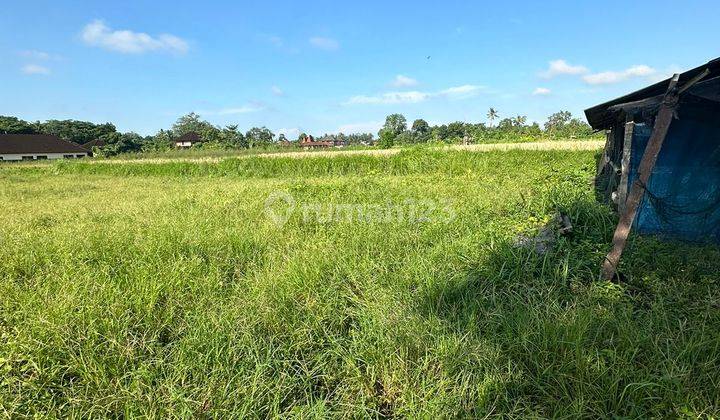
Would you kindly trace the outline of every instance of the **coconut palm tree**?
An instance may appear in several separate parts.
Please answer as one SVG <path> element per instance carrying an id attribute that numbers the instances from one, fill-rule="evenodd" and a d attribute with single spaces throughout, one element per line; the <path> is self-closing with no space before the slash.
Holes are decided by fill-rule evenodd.
<path id="1" fill-rule="evenodd" d="M 490 121 L 490 127 L 494 126 L 493 125 L 494 120 L 499 117 L 499 115 L 498 111 L 491 107 L 488 112 L 487 115 L 487 117 Z"/>

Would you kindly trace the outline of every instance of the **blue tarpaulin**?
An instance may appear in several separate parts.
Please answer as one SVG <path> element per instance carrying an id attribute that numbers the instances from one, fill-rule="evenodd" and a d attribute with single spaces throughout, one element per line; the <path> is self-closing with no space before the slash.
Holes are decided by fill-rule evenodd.
<path id="1" fill-rule="evenodd" d="M 695 242 L 713 242 L 720 243 L 720 124 L 714 119 L 699 119 L 685 118 L 681 118 L 673 121 L 660 153 L 655 168 L 646 188 L 646 193 L 637 213 L 634 228 L 640 233 L 670 237 Z M 628 180 L 630 186 L 637 177 L 640 162 L 653 128 L 645 124 L 637 124 L 633 133 L 629 175 Z"/>

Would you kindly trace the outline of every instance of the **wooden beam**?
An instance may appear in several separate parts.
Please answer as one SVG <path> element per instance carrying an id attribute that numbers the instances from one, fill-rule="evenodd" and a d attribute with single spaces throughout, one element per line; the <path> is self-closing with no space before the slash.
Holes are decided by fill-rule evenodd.
<path id="1" fill-rule="evenodd" d="M 630 170 L 630 162 L 632 150 L 632 142 L 635 124 L 632 120 L 625 124 L 623 148 L 621 160 L 621 176 L 618 188 L 618 210 L 619 214 L 623 214 L 626 209 L 626 204 L 628 193 L 628 182 Z"/>
<path id="2" fill-rule="evenodd" d="M 609 151 L 612 146 L 612 130 L 608 130 L 606 133 L 606 141 L 604 149 L 603 147 L 603 152 L 600 158 L 598 163 L 598 167 L 596 172 L 596 176 L 602 175 L 603 169 L 607 164 L 610 159 L 609 156 Z"/>
<path id="3" fill-rule="evenodd" d="M 627 112 L 636 110 L 644 108 L 648 108 L 660 105 L 663 101 L 664 95 L 653 96 L 655 97 L 646 98 L 641 100 L 635 101 L 614 105 L 607 109 L 614 112 L 619 111 Z"/>
<path id="4" fill-rule="evenodd" d="M 624 249 L 639 206 L 645 194 L 645 188 L 650 178 L 673 118 L 678 101 L 679 95 L 676 89 L 680 74 L 675 74 L 671 80 L 662 104 L 657 115 L 653 130 L 639 166 L 637 179 L 632 184 L 629 195 L 625 204 L 625 210 L 621 213 L 621 217 L 614 234 L 613 241 L 613 246 L 603 263 L 601 275 L 604 280 L 610 281 L 615 277 L 618 265 Z"/>

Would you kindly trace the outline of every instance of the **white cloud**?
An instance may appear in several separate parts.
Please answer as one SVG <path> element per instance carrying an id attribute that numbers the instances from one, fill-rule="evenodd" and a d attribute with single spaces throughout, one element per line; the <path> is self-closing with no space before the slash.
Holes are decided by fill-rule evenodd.
<path id="1" fill-rule="evenodd" d="M 579 65 L 571 65 L 564 60 L 558 59 L 549 62 L 549 66 L 547 70 L 541 73 L 540 72 L 540 76 L 547 79 L 562 75 L 580 75 L 588 73 L 589 71 L 586 67 Z"/>
<path id="2" fill-rule="evenodd" d="M 24 50 L 19 52 L 19 55 L 25 58 L 35 60 L 40 60 L 45 61 L 53 59 L 59 59 L 59 57 L 43 51 L 33 50 Z"/>
<path id="3" fill-rule="evenodd" d="M 476 85 L 462 85 L 445 89 L 438 92 L 404 91 L 399 92 L 395 91 L 373 96 L 362 95 L 354 96 L 344 103 L 345 105 L 364 104 L 405 104 L 420 103 L 432 98 L 443 97 L 453 99 L 464 99 L 476 96 L 484 87 Z"/>
<path id="4" fill-rule="evenodd" d="M 330 51 L 334 51 L 339 49 L 340 45 L 338 41 L 334 39 L 330 38 L 322 37 L 311 37 L 308 42 L 314 47 L 323 50 Z"/>
<path id="5" fill-rule="evenodd" d="M 460 99 L 465 98 L 476 96 L 483 87 L 476 85 L 466 85 L 461 86 L 453 87 L 440 91 L 439 95 L 447 96 Z"/>
<path id="6" fill-rule="evenodd" d="M 200 110 L 194 111 L 198 114 L 203 115 L 221 115 L 219 116 L 228 115 L 245 114 L 264 110 L 264 107 L 253 105 L 245 105 L 240 107 L 234 107 L 224 108 L 217 110 Z"/>
<path id="7" fill-rule="evenodd" d="M 87 45 L 100 47 L 109 50 L 124 53 L 129 53 L 138 54 L 153 51 L 165 51 L 178 54 L 183 54 L 187 52 L 189 48 L 188 43 L 182 39 L 176 36 L 168 34 L 161 34 L 156 36 L 152 36 L 145 33 L 135 32 L 128 30 L 113 30 L 107 26 L 100 20 L 95 20 L 84 27 L 81 35 L 82 39 Z"/>
<path id="8" fill-rule="evenodd" d="M 279 87 L 275 85 L 271 87 L 271 91 L 273 95 L 278 96 L 282 96 L 284 95 L 284 91 Z"/>
<path id="9" fill-rule="evenodd" d="M 49 68 L 40 65 L 34 64 L 26 64 L 21 69 L 22 73 L 29 75 L 49 75 L 51 72 Z"/>
<path id="10" fill-rule="evenodd" d="M 392 86 L 397 88 L 408 87 L 412 87 L 417 85 L 418 84 L 417 80 L 403 75 L 397 75 L 393 80 L 391 84 Z"/>
<path id="11" fill-rule="evenodd" d="M 647 78 L 651 83 L 655 83 L 663 81 L 671 78 L 674 74 L 683 72 L 686 70 L 676 65 L 672 65 L 662 70 L 660 70 Z"/>
<path id="12" fill-rule="evenodd" d="M 338 131 L 345 134 L 366 133 L 374 133 L 378 132 L 383 125 L 383 121 L 370 121 L 368 122 L 354 123 L 342 125 L 338 127 Z"/>
<path id="13" fill-rule="evenodd" d="M 583 76 L 583 80 L 587 83 L 592 85 L 611 84 L 622 82 L 632 78 L 641 77 L 650 77 L 657 73 L 656 70 L 646 65 L 634 65 L 622 71 L 609 71 L 591 74 Z"/>
<path id="14" fill-rule="evenodd" d="M 389 104 L 412 103 L 418 103 L 427 100 L 431 95 L 427 93 L 415 91 L 408 91 L 406 92 L 390 92 L 375 96 L 370 96 L 360 95 L 352 97 L 345 104 Z"/>
<path id="15" fill-rule="evenodd" d="M 550 89 L 542 87 L 538 87 L 533 91 L 532 95 L 537 96 L 546 96 L 551 94 L 552 93 Z"/>

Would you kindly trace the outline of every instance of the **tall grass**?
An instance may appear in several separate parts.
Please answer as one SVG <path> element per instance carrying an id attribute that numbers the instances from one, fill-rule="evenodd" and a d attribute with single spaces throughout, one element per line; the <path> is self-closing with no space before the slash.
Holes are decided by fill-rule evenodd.
<path id="1" fill-rule="evenodd" d="M 69 161 L 41 167 L 0 167 L 0 261 L 0 414 L 10 417 L 133 417 L 138 416 L 285 417 L 479 417 L 487 415 L 525 417 L 691 417 L 720 415 L 718 372 L 720 361 L 719 250 L 634 237 L 623 261 L 624 282 L 616 285 L 597 281 L 598 267 L 611 239 L 614 217 L 593 199 L 590 181 L 595 164 L 592 152 L 407 152 L 394 156 L 291 159 L 234 158 L 217 163 L 186 163 L 99 165 Z M 295 212 L 283 226 L 271 222 L 263 211 L 266 198 L 274 191 L 286 191 L 299 203 L 401 203 L 408 199 L 451 203 L 455 218 L 388 222 L 306 220 Z M 517 234 L 531 234 L 560 210 L 571 215 L 575 229 L 544 256 L 514 245 Z"/>

